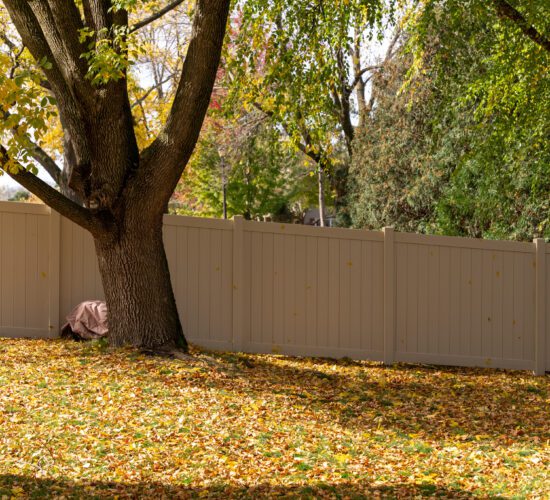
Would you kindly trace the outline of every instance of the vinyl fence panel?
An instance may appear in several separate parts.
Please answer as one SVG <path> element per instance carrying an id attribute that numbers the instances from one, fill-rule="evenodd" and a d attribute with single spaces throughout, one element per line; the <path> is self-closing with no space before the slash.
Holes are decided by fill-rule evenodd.
<path id="1" fill-rule="evenodd" d="M 2 204 L 0 212 L 0 335 L 10 337 L 27 336 L 41 338 L 57 335 L 50 326 L 50 311 L 49 294 L 52 278 L 50 271 L 50 210 L 41 205 Z"/>
<path id="2" fill-rule="evenodd" d="M 232 349 L 233 295 L 233 223 L 229 221 L 173 216 L 164 216 L 164 238 L 174 291 L 184 331 L 190 341 L 210 348 L 225 349 Z"/>
<path id="3" fill-rule="evenodd" d="M 88 232 L 70 221 L 62 217 L 61 221 L 60 252 L 59 260 L 60 264 L 60 304 L 59 313 L 61 323 L 64 323 L 64 319 L 74 306 L 85 300 L 104 300 L 104 293 L 95 252 L 93 239 Z M 52 255 L 52 259 L 57 257 Z"/>
<path id="4" fill-rule="evenodd" d="M 315 356 L 347 356 L 363 359 L 383 360 L 383 237 L 381 233 L 331 228 L 321 230 L 308 226 L 254 222 L 246 222 L 244 234 L 244 284 L 243 349 L 251 352 L 278 353 Z"/>
<path id="5" fill-rule="evenodd" d="M 402 361 L 528 369 L 533 366 L 535 337 L 535 257 L 532 243 L 493 242 L 441 237 L 398 234 L 396 238 L 396 300 L 397 322 L 396 359 Z"/>
<path id="6" fill-rule="evenodd" d="M 215 349 L 310 356 L 348 357 L 392 363 L 396 361 L 533 370 L 540 375 L 550 367 L 550 245 L 539 239 L 529 243 L 395 233 L 390 227 L 381 232 L 246 221 L 241 216 L 229 221 L 165 215 L 164 238 L 174 291 L 184 331 L 192 343 Z M 79 301 L 104 298 L 93 242 L 90 234 L 41 205 L 0 202 L 0 336 L 49 337 L 58 335 L 64 317 Z"/>

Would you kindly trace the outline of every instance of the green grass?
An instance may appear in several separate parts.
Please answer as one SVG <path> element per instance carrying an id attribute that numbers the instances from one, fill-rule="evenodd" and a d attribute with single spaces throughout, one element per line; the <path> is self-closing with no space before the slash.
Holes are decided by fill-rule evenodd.
<path id="1" fill-rule="evenodd" d="M 195 361 L 189 362 L 144 357 L 131 350 L 111 351 L 102 344 L 81 344 L 65 341 L 0 340 L 0 498 L 266 498 L 276 496 L 288 498 L 404 498 L 421 497 L 544 498 L 550 488 L 550 377 L 534 377 L 524 372 L 408 366 L 385 367 L 372 363 L 216 353 L 194 351 Z"/>

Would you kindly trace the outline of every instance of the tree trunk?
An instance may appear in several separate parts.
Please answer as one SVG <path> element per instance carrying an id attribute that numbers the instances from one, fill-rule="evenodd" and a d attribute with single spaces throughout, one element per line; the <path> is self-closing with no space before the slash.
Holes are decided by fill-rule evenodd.
<path id="1" fill-rule="evenodd" d="M 318 164 L 318 189 L 319 211 L 319 221 L 320 227 L 325 227 L 326 223 L 325 222 L 325 206 L 324 183 L 324 174 L 322 166 Z"/>
<path id="2" fill-rule="evenodd" d="M 162 218 L 154 223 L 142 221 L 126 228 L 116 237 L 108 232 L 94 240 L 108 308 L 109 338 L 111 345 L 118 346 L 130 345 L 156 353 L 168 353 L 178 350 L 187 351 L 187 343 L 183 333 L 173 292 L 162 236 Z"/>
<path id="3" fill-rule="evenodd" d="M 138 147 L 126 78 L 109 78 L 107 82 L 96 84 L 88 78 L 90 67 L 80 53 L 91 48 L 79 42 L 78 33 L 85 25 L 93 31 L 92 43 L 99 43 L 100 39 L 111 40 L 113 28 L 125 28 L 124 33 L 131 33 L 157 19 L 167 12 L 166 8 L 133 26 L 128 24 L 128 13 L 123 9 L 113 9 L 113 0 L 80 2 L 85 18 L 75 3 L 59 0 L 30 2 L 19 0 L 2 0 L 24 44 L 36 61 L 48 61 L 40 68 L 54 96 L 64 135 L 64 178 L 59 180 L 58 166 L 42 150 L 34 152 L 50 169 L 65 194 L 61 193 L 17 163 L 0 142 L 0 168 L 55 210 L 93 235 L 109 313 L 110 342 L 115 346 L 130 345 L 149 351 L 171 353 L 188 349 L 178 315 L 162 238 L 163 214 L 197 142 L 217 75 L 231 0 L 197 0 L 194 5 L 193 25 L 173 102 L 160 134 L 141 152 Z M 126 51 L 117 46 L 116 51 L 123 58 Z M 6 169 L 13 161 L 18 168 Z"/>

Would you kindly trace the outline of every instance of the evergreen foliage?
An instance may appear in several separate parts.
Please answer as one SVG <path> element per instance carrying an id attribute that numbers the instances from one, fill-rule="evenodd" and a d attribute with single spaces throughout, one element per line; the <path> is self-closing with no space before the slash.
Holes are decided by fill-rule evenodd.
<path id="1" fill-rule="evenodd" d="M 352 172 L 353 188 L 349 201 L 354 226 L 376 228 L 390 224 L 400 230 L 490 238 L 531 239 L 538 236 L 550 237 L 550 101 L 549 52 L 526 36 L 515 24 L 498 17 L 490 5 L 477 2 L 450 2 L 432 2 L 414 14 L 406 25 L 407 43 L 373 83 L 376 106 L 355 138 Z M 523 13 L 540 23 L 545 23 L 540 7 L 538 13 L 526 9 Z"/>

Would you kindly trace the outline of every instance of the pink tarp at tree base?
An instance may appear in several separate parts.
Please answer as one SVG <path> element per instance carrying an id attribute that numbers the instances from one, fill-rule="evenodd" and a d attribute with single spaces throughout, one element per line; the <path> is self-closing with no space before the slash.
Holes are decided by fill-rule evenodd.
<path id="1" fill-rule="evenodd" d="M 71 337 L 78 340 L 89 340 L 98 339 L 106 336 L 108 332 L 107 313 L 107 307 L 105 302 L 97 300 L 92 301 L 85 301 L 76 306 L 67 317 L 67 322 L 62 328 L 61 333 L 62 337 Z"/>

